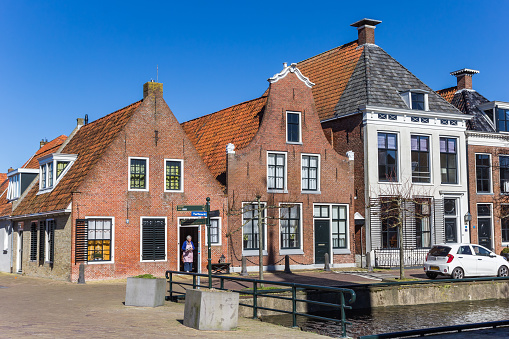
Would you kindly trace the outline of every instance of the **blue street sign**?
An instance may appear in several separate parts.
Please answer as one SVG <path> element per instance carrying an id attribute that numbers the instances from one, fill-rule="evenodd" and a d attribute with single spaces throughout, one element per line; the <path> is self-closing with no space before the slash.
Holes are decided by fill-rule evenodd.
<path id="1" fill-rule="evenodd" d="M 194 211 L 190 214 L 193 216 L 198 217 L 205 217 L 207 216 L 207 212 L 204 212 Z"/>

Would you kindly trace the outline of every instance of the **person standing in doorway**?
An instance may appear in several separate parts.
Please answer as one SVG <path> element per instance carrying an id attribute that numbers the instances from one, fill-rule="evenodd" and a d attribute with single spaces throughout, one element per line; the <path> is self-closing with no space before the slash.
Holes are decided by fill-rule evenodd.
<path id="1" fill-rule="evenodd" d="M 193 252 L 195 248 L 190 235 L 188 235 L 182 247 L 182 251 L 183 251 L 182 257 L 184 264 L 184 272 L 188 272 L 192 271 L 193 257 Z"/>

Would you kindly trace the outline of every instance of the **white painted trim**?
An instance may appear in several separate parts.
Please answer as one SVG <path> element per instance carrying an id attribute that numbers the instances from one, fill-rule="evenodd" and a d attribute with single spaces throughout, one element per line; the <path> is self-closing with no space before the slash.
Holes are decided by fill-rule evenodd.
<path id="1" fill-rule="evenodd" d="M 139 256 L 140 262 L 167 262 L 168 260 L 168 241 L 167 237 L 168 229 L 167 217 L 165 216 L 140 216 L 140 222 L 139 226 L 140 234 L 139 239 L 140 243 L 139 250 Z M 165 246 L 165 259 L 163 260 L 144 260 L 142 259 L 143 235 L 143 220 L 145 219 L 164 219 L 165 221 L 165 233 L 164 237 L 165 243 L 164 248 Z"/>
<path id="2" fill-rule="evenodd" d="M 493 189 L 492 166 L 492 155 L 493 154 L 480 152 L 481 153 L 475 153 L 475 180 L 476 194 L 481 195 L 486 195 L 493 194 Z M 489 157 L 489 170 L 490 190 L 489 192 L 477 192 L 477 169 L 476 156 L 479 155 L 488 155 Z"/>
<path id="3" fill-rule="evenodd" d="M 304 194 L 320 194 L 321 192 L 321 154 L 303 153 L 301 153 L 301 164 L 300 168 L 301 178 L 301 193 Z M 317 189 L 315 190 L 308 190 L 310 189 L 305 190 L 303 189 L 302 184 L 303 179 L 302 174 L 302 162 L 303 156 L 313 156 L 318 158 L 317 177 Z"/>
<path id="4" fill-rule="evenodd" d="M 280 206 L 279 211 L 278 233 L 279 237 L 278 242 L 279 253 L 280 255 L 293 254 L 304 254 L 303 247 L 303 241 L 304 243 L 303 234 L 303 214 L 302 203 L 280 202 L 279 205 Z M 299 207 L 299 248 L 293 248 L 283 249 L 281 242 L 281 206 L 284 205 L 298 205 Z"/>
<path id="5" fill-rule="evenodd" d="M 49 262 L 50 250 L 50 246 L 49 237 L 50 235 L 49 230 L 49 226 L 48 222 L 50 221 L 54 221 L 54 230 L 53 235 L 55 238 L 56 222 L 54 218 L 49 218 L 51 219 L 47 219 L 43 220 L 45 221 L 44 227 L 45 237 L 44 260 L 45 263 Z M 51 239 L 54 241 L 55 243 L 55 239 Z"/>
<path id="6" fill-rule="evenodd" d="M 85 220 L 92 219 L 111 219 L 111 231 L 110 256 L 110 260 L 108 261 L 88 261 L 88 258 L 87 260 L 87 264 L 94 264 L 92 265 L 101 264 L 111 264 L 115 263 L 114 257 L 115 241 L 115 217 L 111 216 L 85 216 Z M 87 253 L 87 259 L 88 257 L 88 251 Z M 88 249 L 88 245 L 87 243 L 87 247 Z"/>
<path id="7" fill-rule="evenodd" d="M 165 157 L 163 164 L 164 171 L 163 180 L 163 186 L 164 192 L 169 193 L 180 193 L 184 192 L 184 160 L 182 159 L 173 159 L 169 158 L 167 160 Z M 166 162 L 168 162 L 169 161 L 180 162 L 181 177 L 180 188 L 179 190 L 170 190 L 166 189 L 166 178 L 167 174 L 166 171 Z"/>
<path id="8" fill-rule="evenodd" d="M 149 181 L 150 173 L 149 158 L 147 157 L 128 157 L 128 175 L 127 182 L 128 186 L 128 191 L 149 191 Z M 146 162 L 146 187 L 145 189 L 141 189 L 131 188 L 130 184 L 131 170 L 131 160 L 145 160 Z"/>
<path id="9" fill-rule="evenodd" d="M 262 249 L 262 253 L 264 256 L 268 254 L 267 249 L 268 244 L 267 243 L 267 211 L 265 208 L 264 217 L 265 218 L 262 218 L 263 229 L 264 241 L 264 248 Z M 243 245 L 244 238 L 243 240 L 244 220 L 243 213 L 241 214 L 242 222 L 242 233 L 241 231 L 242 237 L 241 239 L 242 243 L 242 255 L 245 256 L 254 256 L 259 255 L 259 249 L 249 250 L 244 250 Z M 244 211 L 244 205 L 251 204 L 257 204 L 257 202 L 242 202 L 242 211 Z M 268 204 L 265 202 L 260 202 L 261 208 L 263 209 Z"/>
<path id="10" fill-rule="evenodd" d="M 377 162 L 376 167 L 377 165 L 377 180 L 378 184 L 400 184 L 401 182 L 401 174 L 402 176 L 401 169 L 401 135 L 400 131 L 380 130 L 375 131 L 377 132 L 376 136 L 377 148 L 376 147 Z M 379 153 L 378 137 L 379 133 L 391 134 L 395 134 L 397 137 L 397 150 L 396 148 L 397 154 L 396 164 L 397 166 L 397 180 L 395 181 L 380 181 L 379 166 L 378 159 L 379 159 L 378 155 Z"/>
<path id="11" fill-rule="evenodd" d="M 293 111 L 286 111 L 285 115 L 286 121 L 285 127 L 286 139 L 286 143 L 291 144 L 302 144 L 302 114 L 301 112 Z M 288 116 L 289 112 L 291 114 L 296 114 L 298 115 L 299 123 L 299 140 L 297 141 L 289 141 L 288 138 Z"/>
<path id="12" fill-rule="evenodd" d="M 209 219 L 212 220 L 217 220 L 218 222 L 218 238 L 219 242 L 217 243 L 211 243 L 211 246 L 221 246 L 222 244 L 222 221 L 221 217 L 213 217 Z M 207 225 L 204 225 L 205 231 L 205 244 L 208 246 Z"/>
<path id="13" fill-rule="evenodd" d="M 272 193 L 288 193 L 287 188 L 288 173 L 288 169 L 287 162 L 288 156 L 287 152 L 279 151 L 267 151 L 266 154 L 266 172 L 267 188 L 267 192 Z M 269 163 L 268 165 L 269 159 L 269 154 L 280 154 L 284 155 L 284 185 L 283 189 L 278 189 L 270 188 L 268 187 L 269 179 L 269 168 L 268 170 Z"/>
<path id="14" fill-rule="evenodd" d="M 429 183 L 417 182 L 413 182 L 413 175 L 414 174 L 410 173 L 412 182 L 412 185 L 427 186 L 425 185 L 432 186 L 434 185 L 433 166 L 433 158 L 434 158 L 432 153 L 433 145 L 433 141 L 432 136 L 431 134 L 419 133 L 414 133 L 410 132 L 410 143 L 412 139 L 412 136 L 421 136 L 428 137 L 428 158 L 430 177 L 430 181 Z M 412 157 L 411 152 L 412 154 L 411 144 L 409 148 L 410 152 L 410 171 L 412 171 L 412 162 L 411 164 Z"/>
<path id="15" fill-rule="evenodd" d="M 289 66 L 288 67 L 286 63 L 284 63 L 284 67 L 282 71 L 281 72 L 276 74 L 272 77 L 268 79 L 268 83 L 272 84 L 284 78 L 290 73 L 295 73 L 299 80 L 301 80 L 307 87 L 312 88 L 315 84 L 311 82 L 308 78 L 303 75 L 297 67 L 297 63 L 293 63 Z"/>
<path id="16" fill-rule="evenodd" d="M 38 159 L 39 163 L 39 190 L 37 195 L 51 192 L 58 184 L 62 178 L 66 175 L 76 160 L 79 155 L 73 154 L 64 154 L 54 153 L 45 156 Z M 61 161 L 65 161 L 69 163 L 57 179 L 57 171 L 57 163 Z M 50 162 L 52 165 L 52 185 L 48 187 L 48 175 L 49 173 L 47 169 Z M 46 176 L 45 181 L 47 186 L 44 188 L 42 188 L 42 169 L 43 165 L 46 168 L 45 175 Z"/>

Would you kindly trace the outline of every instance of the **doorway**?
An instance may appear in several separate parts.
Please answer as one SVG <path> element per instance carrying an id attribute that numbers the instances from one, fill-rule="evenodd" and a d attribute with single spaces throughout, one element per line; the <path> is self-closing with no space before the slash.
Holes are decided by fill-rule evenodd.
<path id="1" fill-rule="evenodd" d="M 191 272 L 198 273 L 199 254 L 198 256 L 199 250 L 200 242 L 199 235 L 199 226 L 182 226 L 181 224 L 179 235 L 179 263 L 180 261 L 179 270 L 184 272 L 184 264 L 182 260 L 182 253 L 183 255 L 182 246 L 186 242 L 186 238 L 189 234 L 192 238 L 192 241 L 195 248 L 193 252 L 193 263 Z M 186 219 L 182 219 L 181 222 L 184 220 Z"/>
<path id="2" fill-rule="evenodd" d="M 492 250 L 492 226 L 491 205 L 489 204 L 478 204 L 477 207 L 478 227 L 478 231 L 479 245 L 483 246 L 491 250 Z"/>
<path id="3" fill-rule="evenodd" d="M 18 231 L 17 242 L 17 248 L 16 265 L 17 273 L 22 273 L 22 263 L 23 243 L 23 231 Z"/>
<path id="4" fill-rule="evenodd" d="M 330 228 L 328 220 L 315 220 L 315 264 L 325 264 L 325 253 L 329 253 L 329 263 L 331 258 L 330 249 Z"/>

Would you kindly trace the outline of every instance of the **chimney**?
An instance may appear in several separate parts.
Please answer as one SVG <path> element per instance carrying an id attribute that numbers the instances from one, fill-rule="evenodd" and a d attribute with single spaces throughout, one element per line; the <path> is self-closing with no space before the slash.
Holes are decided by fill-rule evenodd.
<path id="1" fill-rule="evenodd" d="M 151 80 L 151 81 L 144 84 L 143 87 L 143 96 L 144 100 L 147 96 L 151 95 L 155 95 L 157 92 L 161 97 L 163 93 L 163 85 L 162 83 L 158 83 Z"/>
<path id="2" fill-rule="evenodd" d="M 11 167 L 8 169 L 8 173 L 12 172 L 13 171 L 15 170 Z"/>
<path id="3" fill-rule="evenodd" d="M 364 18 L 364 19 L 357 21 L 349 26 L 357 27 L 358 31 L 358 45 L 369 44 L 375 44 L 375 37 L 374 32 L 375 26 L 381 23 L 382 21 Z"/>
<path id="4" fill-rule="evenodd" d="M 41 148 L 48 143 L 47 139 L 42 139 L 40 142 L 40 148 Z"/>
<path id="5" fill-rule="evenodd" d="M 452 72 L 450 74 L 457 77 L 457 90 L 467 89 L 471 90 L 473 88 L 472 85 L 472 76 L 475 74 L 479 73 L 479 71 L 465 68 L 460 70 Z"/>
<path id="6" fill-rule="evenodd" d="M 84 119 L 82 118 L 77 118 L 77 127 L 80 127 L 84 125 Z"/>

